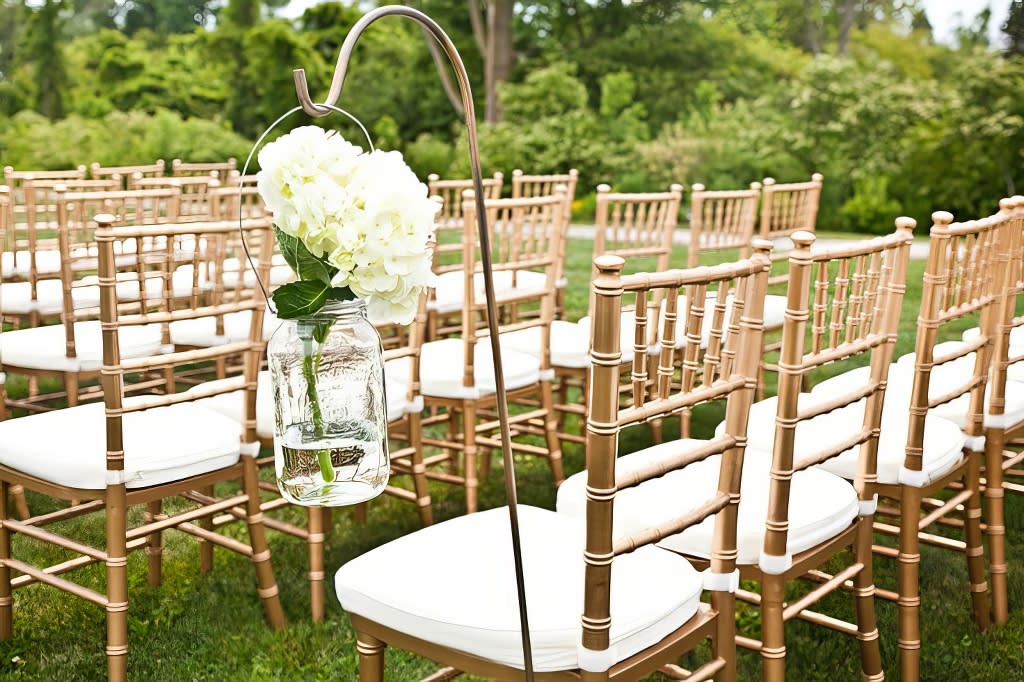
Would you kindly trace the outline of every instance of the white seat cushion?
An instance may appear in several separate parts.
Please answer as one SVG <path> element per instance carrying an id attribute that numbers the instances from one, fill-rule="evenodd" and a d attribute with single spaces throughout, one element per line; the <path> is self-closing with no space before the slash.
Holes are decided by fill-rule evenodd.
<path id="1" fill-rule="evenodd" d="M 445 521 L 393 540 L 348 562 L 338 570 L 334 584 L 343 609 L 395 630 L 501 664 L 523 669 L 518 606 L 506 508 L 498 508 Z M 584 587 L 584 537 L 578 521 L 551 511 L 519 505 L 526 594 L 534 665 L 537 672 L 578 669 Z M 649 546 L 616 558 L 612 569 L 610 650 L 618 662 L 656 643 L 688 621 L 698 609 L 702 583 L 701 577 L 683 557 Z"/>
<path id="2" fill-rule="evenodd" d="M 422 396 L 459 399 L 477 399 L 484 395 L 493 394 L 496 388 L 489 338 L 477 342 L 474 351 L 474 387 L 463 386 L 464 350 L 463 340 L 455 338 L 426 342 L 421 348 L 420 365 L 420 387 Z M 538 358 L 525 353 L 518 352 L 502 345 L 502 357 L 505 385 L 508 390 L 530 386 L 541 379 L 540 362 Z M 404 357 L 386 363 L 385 369 L 386 375 L 400 382 L 407 382 L 410 374 L 409 357 Z"/>
<path id="3" fill-rule="evenodd" d="M 193 404 L 184 403 L 125 414 L 122 421 L 124 440 L 124 474 L 128 488 L 146 487 L 212 471 L 233 465 L 239 458 L 238 424 L 214 411 Z M 0 421 L 0 464 L 54 483 L 82 489 L 102 489 L 106 487 L 106 442 L 104 406 L 101 402 Z"/>
<path id="4" fill-rule="evenodd" d="M 0 271 L 5 279 L 13 277 L 28 277 L 31 271 L 30 262 L 30 255 L 28 251 L 20 251 L 13 253 L 8 251 L 0 254 Z M 61 269 L 61 256 L 58 250 L 36 250 L 36 271 L 40 274 L 52 274 L 59 273 Z"/>
<path id="5" fill-rule="evenodd" d="M 546 288 L 547 277 L 546 273 L 530 270 L 515 270 L 515 280 L 517 288 L 529 290 L 536 290 Z M 555 284 L 555 289 L 564 289 L 567 284 L 567 278 L 563 276 L 556 279 Z"/>
<path id="6" fill-rule="evenodd" d="M 9 282 L 0 284 L 0 311 L 10 314 L 25 314 L 37 312 L 43 315 L 57 315 L 63 311 L 63 285 L 60 279 L 47 279 L 37 281 L 36 296 L 34 301 L 31 294 L 31 284 L 27 282 Z M 73 305 L 77 309 L 99 307 L 100 291 L 98 286 L 84 286 L 72 288 Z"/>
<path id="7" fill-rule="evenodd" d="M 787 296 L 783 295 L 768 294 L 765 299 L 764 312 L 764 320 L 765 328 L 769 330 L 774 329 L 781 329 L 784 323 L 785 315 L 785 311 L 787 307 Z"/>
<path id="8" fill-rule="evenodd" d="M 204 317 L 177 321 L 170 323 L 170 335 L 172 343 L 179 346 L 200 347 L 209 347 L 248 340 L 250 331 L 251 311 L 246 310 L 225 314 L 223 321 L 223 335 L 219 336 L 215 332 L 217 326 L 215 317 Z M 263 339 L 268 340 L 280 324 L 280 320 L 268 309 L 264 314 L 263 325 Z"/>
<path id="9" fill-rule="evenodd" d="M 634 310 L 623 310 L 620 315 L 620 350 L 622 354 L 622 362 L 632 362 L 635 345 L 635 337 L 636 315 Z M 580 334 L 586 337 L 589 351 L 590 336 L 593 318 L 589 315 L 580 319 L 577 323 L 580 329 Z M 652 319 L 648 316 L 647 334 L 649 339 L 655 331 Z M 657 353 L 660 349 L 660 344 L 651 342 L 648 346 L 648 353 Z"/>
<path id="10" fill-rule="evenodd" d="M 848 438 L 861 429 L 863 422 L 864 400 L 854 404 L 800 423 L 797 427 L 794 461 L 798 462 Z M 907 407 L 886 398 L 878 445 L 877 473 L 879 483 L 894 484 L 899 483 L 899 472 L 904 462 L 908 423 Z M 925 425 L 923 468 L 929 482 L 942 476 L 960 462 L 965 441 L 963 433 L 956 424 L 933 415 L 927 415 Z M 774 443 L 777 396 L 752 405 L 748 425 L 748 447 L 771 452 Z M 859 446 L 850 449 L 820 465 L 823 469 L 849 480 L 855 480 L 858 467 Z M 801 411 L 827 400 L 836 393 L 826 390 L 800 395 L 799 404 Z"/>
<path id="11" fill-rule="evenodd" d="M 1012 351 L 1016 348 L 1017 354 L 1024 353 L 1024 327 L 1015 327 L 1010 330 L 1009 338 L 1011 349 L 1011 355 L 1015 353 Z M 980 334 L 980 330 L 977 326 L 963 331 L 962 338 L 963 341 L 974 341 Z"/>
<path id="12" fill-rule="evenodd" d="M 0 363 L 12 367 L 60 372 L 97 371 L 102 365 L 102 338 L 99 320 L 75 322 L 76 357 L 68 358 L 65 351 L 65 329 L 63 325 L 53 325 L 8 331 L 0 335 Z M 119 344 L 122 359 L 158 355 L 161 351 L 161 330 L 158 324 L 119 328 Z"/>
<path id="13" fill-rule="evenodd" d="M 946 364 L 934 367 L 929 380 L 929 399 L 935 399 L 956 390 L 969 380 L 974 370 L 974 353 Z M 890 366 L 886 398 L 887 410 L 890 400 L 904 407 L 909 406 L 914 376 L 914 354 L 911 353 Z M 994 420 L 989 414 L 990 386 L 986 386 L 985 401 L 986 413 L 984 419 L 985 426 L 993 426 L 998 422 L 1012 425 L 1024 421 L 1024 384 L 1007 380 L 1003 416 Z M 860 367 L 825 381 L 812 389 L 812 393 L 824 395 L 827 390 L 833 395 L 850 390 L 854 387 L 865 385 L 870 375 L 869 367 Z M 970 401 L 969 393 L 932 409 L 930 413 L 955 423 L 962 429 L 966 427 Z M 960 342 L 950 342 L 954 345 L 940 344 L 935 347 L 937 357 L 947 353 Z"/>
<path id="14" fill-rule="evenodd" d="M 271 440 L 274 436 L 274 426 L 275 416 L 273 392 L 270 373 L 262 370 L 258 375 L 256 407 L 256 432 L 258 437 L 265 440 Z M 230 418 L 239 424 L 243 421 L 244 393 L 242 389 L 197 400 L 196 404 L 212 409 Z M 415 406 L 407 400 L 406 386 L 388 378 L 385 384 L 387 411 L 387 420 L 391 422 L 399 419 Z M 191 388 L 186 392 L 191 393 L 238 384 L 244 380 L 240 377 L 230 377 L 202 383 Z"/>
<path id="15" fill-rule="evenodd" d="M 553 367 L 580 369 L 584 369 L 590 366 L 589 345 L 589 328 L 581 327 L 578 323 L 557 320 L 552 322 L 550 330 L 550 362 Z M 541 351 L 541 329 L 537 326 L 502 334 L 503 348 L 507 348 L 539 358 Z"/>
<path id="16" fill-rule="evenodd" d="M 615 534 L 632 534 L 671 520 L 688 512 L 714 496 L 717 490 L 721 456 L 713 456 L 703 461 L 616 494 L 614 510 Z M 789 510 L 788 552 L 792 555 L 813 547 L 837 535 L 847 528 L 858 515 L 857 495 L 852 485 L 842 478 L 819 469 L 810 469 L 795 474 L 792 483 Z M 745 453 L 737 528 L 738 564 L 756 565 L 763 546 L 768 508 L 771 454 L 749 449 Z M 715 518 L 711 517 L 699 524 L 661 541 L 660 547 L 695 557 L 710 558 L 713 545 Z M 683 439 L 664 443 L 616 459 L 616 472 L 627 473 L 641 470 L 672 455 L 693 450 L 707 441 Z M 586 470 L 567 479 L 557 490 L 557 512 L 583 519 L 586 509 Z"/>
<path id="17" fill-rule="evenodd" d="M 460 311 L 464 300 L 464 273 L 460 271 L 451 271 L 437 275 L 433 300 L 428 301 L 428 310 L 444 314 Z M 539 284 L 534 282 L 532 288 L 524 284 L 513 285 L 513 272 L 508 270 L 500 270 L 493 273 L 494 290 L 498 301 L 513 294 L 540 296 L 547 292 L 546 277 Z M 481 303 L 485 300 L 484 282 L 482 273 L 475 273 L 474 278 L 474 300 Z"/>

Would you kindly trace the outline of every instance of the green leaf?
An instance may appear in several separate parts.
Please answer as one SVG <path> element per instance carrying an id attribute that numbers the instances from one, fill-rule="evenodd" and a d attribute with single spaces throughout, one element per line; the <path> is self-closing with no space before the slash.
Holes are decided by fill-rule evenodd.
<path id="1" fill-rule="evenodd" d="M 311 253 L 300 239 L 284 232 L 275 225 L 275 233 L 283 256 L 296 275 L 298 280 L 317 281 L 329 286 L 333 275 L 337 273 L 337 269 L 327 264 L 323 260 L 318 258 Z"/>
<path id="2" fill-rule="evenodd" d="M 273 292 L 272 297 L 277 309 L 277 316 L 281 319 L 296 319 L 305 318 L 315 315 L 329 301 L 342 301 L 355 299 L 355 294 L 347 287 L 332 287 L 321 281 L 300 280 L 280 286 Z"/>

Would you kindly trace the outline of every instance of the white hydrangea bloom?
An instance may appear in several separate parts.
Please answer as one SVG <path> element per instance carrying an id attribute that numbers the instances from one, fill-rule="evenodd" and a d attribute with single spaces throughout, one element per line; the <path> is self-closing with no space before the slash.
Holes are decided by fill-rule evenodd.
<path id="1" fill-rule="evenodd" d="M 439 204 L 429 199 L 426 186 L 419 181 L 398 152 L 375 151 L 367 155 L 339 136 L 314 126 L 301 127 L 265 146 L 259 156 L 258 188 L 281 230 L 300 239 L 314 256 L 323 257 L 339 271 L 332 284 L 349 288 L 367 303 L 369 318 L 376 323 L 411 323 L 422 291 L 433 283 L 429 242 Z"/>

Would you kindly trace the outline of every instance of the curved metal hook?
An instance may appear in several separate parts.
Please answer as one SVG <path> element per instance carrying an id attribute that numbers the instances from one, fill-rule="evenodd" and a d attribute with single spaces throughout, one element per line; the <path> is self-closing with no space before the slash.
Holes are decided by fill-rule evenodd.
<path id="1" fill-rule="evenodd" d="M 329 92 L 323 104 L 315 104 L 310 96 L 304 69 L 294 69 L 293 74 L 297 96 L 304 111 L 312 117 L 326 116 L 339 100 L 347 73 L 348 65 L 358 39 L 368 26 L 382 17 L 393 15 L 409 18 L 421 25 L 441 46 L 455 70 L 463 106 L 467 132 L 474 189 L 489 331 L 491 340 L 499 338 L 497 306 L 492 274 L 491 254 L 480 162 L 475 113 L 468 74 L 457 48 L 442 28 L 426 14 L 410 7 L 399 5 L 385 5 L 368 12 L 352 28 L 342 44 Z M 506 490 L 511 529 L 521 627 L 525 678 L 529 682 L 534 679 L 522 564 L 522 557 L 517 508 L 517 493 L 506 394 L 499 343 L 491 342 L 491 346 L 495 379 L 495 396 L 500 426 Z"/>

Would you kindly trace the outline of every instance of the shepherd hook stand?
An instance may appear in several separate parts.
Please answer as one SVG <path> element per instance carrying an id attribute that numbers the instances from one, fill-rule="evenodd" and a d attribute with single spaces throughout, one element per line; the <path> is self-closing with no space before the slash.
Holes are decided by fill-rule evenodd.
<path id="1" fill-rule="evenodd" d="M 297 96 L 304 111 L 312 117 L 326 116 L 337 103 L 341 94 L 350 58 L 358 39 L 367 27 L 380 18 L 390 15 L 404 16 L 420 24 L 429 35 L 441 45 L 453 67 L 458 81 L 467 129 L 472 174 L 473 178 L 488 322 L 495 377 L 496 402 L 500 424 L 505 488 L 510 520 L 524 662 L 525 679 L 529 682 L 533 681 L 533 670 L 525 591 L 517 509 L 517 490 L 512 454 L 510 430 L 499 338 L 489 238 L 479 157 L 479 151 L 474 107 L 468 75 L 460 55 L 450 38 L 438 24 L 423 12 L 403 5 L 385 5 L 377 8 L 364 15 L 349 31 L 341 48 L 329 92 L 324 104 L 314 103 L 310 96 L 304 69 L 293 70 Z"/>

